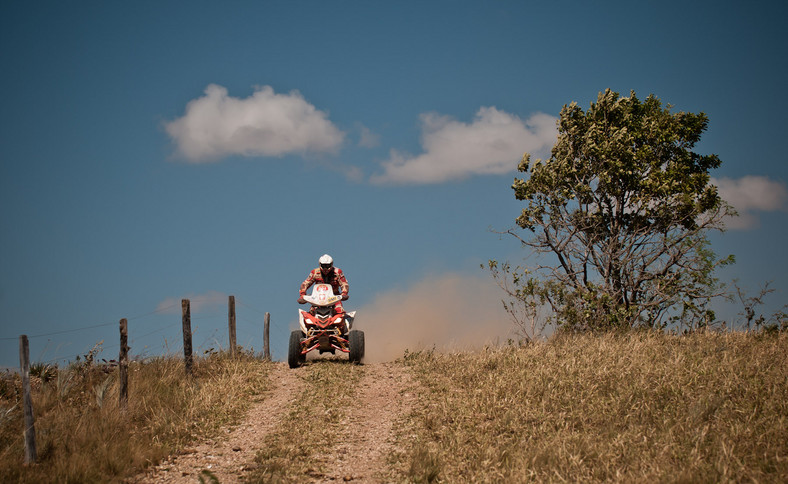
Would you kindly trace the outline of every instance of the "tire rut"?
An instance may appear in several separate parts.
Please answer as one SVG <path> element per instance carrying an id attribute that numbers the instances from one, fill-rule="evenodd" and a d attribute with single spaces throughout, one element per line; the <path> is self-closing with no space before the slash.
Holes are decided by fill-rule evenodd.
<path id="1" fill-rule="evenodd" d="M 221 437 L 211 439 L 185 450 L 181 455 L 173 456 L 148 470 L 145 474 L 132 482 L 144 484 L 161 483 L 192 483 L 199 482 L 202 471 L 207 470 L 221 483 L 239 482 L 248 466 L 252 466 L 256 453 L 262 446 L 268 433 L 279 425 L 291 402 L 301 390 L 304 382 L 284 363 L 277 363 L 271 373 L 272 388 L 266 392 L 262 401 L 253 405 L 248 412 L 242 423 L 235 427 L 227 429 Z M 211 482 L 211 478 L 205 477 L 205 482 Z"/>
<path id="2" fill-rule="evenodd" d="M 334 482 L 375 483 L 386 482 L 387 459 L 392 452 L 395 427 L 397 420 L 410 411 L 416 399 L 412 386 L 410 373 L 402 366 L 394 363 L 377 363 L 364 366 L 365 371 L 356 394 L 355 404 L 347 411 L 344 430 L 337 438 L 338 442 L 328 459 L 333 463 L 326 474 L 312 482 Z"/>
<path id="3" fill-rule="evenodd" d="M 320 474 L 306 474 L 301 482 L 324 483 L 346 482 L 361 483 L 377 483 L 388 482 L 388 459 L 394 450 L 395 424 L 414 407 L 416 396 L 410 372 L 402 366 L 394 363 L 376 363 L 363 366 L 364 372 L 356 390 L 354 403 L 345 410 L 342 430 L 336 434 L 332 449 L 320 459 L 330 463 Z M 285 363 L 277 363 L 271 373 L 272 387 L 265 393 L 262 400 L 251 407 L 242 423 L 235 427 L 226 429 L 220 437 L 209 439 L 165 460 L 129 482 L 142 484 L 181 483 L 215 482 L 211 476 L 222 483 L 242 482 L 247 472 L 256 468 L 255 455 L 265 444 L 267 436 L 282 426 L 294 400 L 304 389 L 305 383 L 299 370 L 290 370 Z"/>

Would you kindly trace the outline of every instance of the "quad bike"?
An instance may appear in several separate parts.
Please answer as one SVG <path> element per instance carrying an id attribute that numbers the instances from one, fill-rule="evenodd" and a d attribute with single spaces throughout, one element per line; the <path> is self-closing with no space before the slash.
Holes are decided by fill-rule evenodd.
<path id="1" fill-rule="evenodd" d="M 333 293 L 332 285 L 326 284 L 316 284 L 313 289 L 312 294 L 303 296 L 303 302 L 310 303 L 311 307 L 310 311 L 299 310 L 299 319 L 300 329 L 291 332 L 288 353 L 288 363 L 290 368 L 300 367 L 304 362 L 308 353 L 317 349 L 321 355 L 326 352 L 333 354 L 338 350 L 348 354 L 350 363 L 359 363 L 364 355 L 364 332 L 352 329 L 355 311 L 336 314 L 333 307 L 342 297 Z"/>

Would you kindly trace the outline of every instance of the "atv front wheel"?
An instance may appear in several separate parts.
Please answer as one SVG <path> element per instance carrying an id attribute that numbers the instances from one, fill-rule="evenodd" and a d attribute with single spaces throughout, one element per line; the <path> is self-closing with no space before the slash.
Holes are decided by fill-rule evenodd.
<path id="1" fill-rule="evenodd" d="M 365 339 L 364 332 L 359 330 L 351 330 L 348 335 L 349 343 L 349 362 L 358 364 L 364 356 L 365 348 Z"/>
<path id="2" fill-rule="evenodd" d="M 302 365 L 305 360 L 305 355 L 301 354 L 301 343 L 303 338 L 301 331 L 292 331 L 289 339 L 288 362 L 290 368 L 296 368 Z"/>

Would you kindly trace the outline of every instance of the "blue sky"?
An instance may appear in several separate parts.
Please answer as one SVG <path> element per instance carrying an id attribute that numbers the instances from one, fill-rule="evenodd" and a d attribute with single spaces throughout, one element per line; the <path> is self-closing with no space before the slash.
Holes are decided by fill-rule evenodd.
<path id="1" fill-rule="evenodd" d="M 327 251 L 346 272 L 352 288 L 347 307 L 380 315 L 377 303 L 396 293 L 404 304 L 422 297 L 438 308 L 464 304 L 463 291 L 485 292 L 491 282 L 478 266 L 490 258 L 517 261 L 523 256 L 517 243 L 489 231 L 512 227 L 521 208 L 510 188 L 521 153 L 547 153 L 555 140 L 554 120 L 563 105 L 576 100 L 585 109 L 606 88 L 643 97 L 652 93 L 678 110 L 707 113 L 711 121 L 697 151 L 718 154 L 724 163 L 713 174 L 723 193 L 744 214 L 725 235 L 712 237 L 718 254 L 734 253 L 739 263 L 721 274 L 755 291 L 765 281 L 774 281 L 773 307 L 782 306 L 788 281 L 785 254 L 788 167 L 783 143 L 787 126 L 788 35 L 783 24 L 787 8 L 780 2 L 301 2 L 5 2 L 0 8 L 0 305 L 0 366 L 18 366 L 18 335 L 31 335 L 31 358 L 43 361 L 72 358 L 104 339 L 104 359 L 117 356 L 117 321 L 129 317 L 132 354 L 180 350 L 180 298 L 192 298 L 194 344 L 204 349 L 226 344 L 226 296 L 238 298 L 238 343 L 260 350 L 262 313 L 271 312 L 273 354 L 281 359 L 290 327 L 297 317 L 297 286 Z M 440 292 L 441 300 L 431 300 L 426 288 L 459 279 L 472 284 Z"/>

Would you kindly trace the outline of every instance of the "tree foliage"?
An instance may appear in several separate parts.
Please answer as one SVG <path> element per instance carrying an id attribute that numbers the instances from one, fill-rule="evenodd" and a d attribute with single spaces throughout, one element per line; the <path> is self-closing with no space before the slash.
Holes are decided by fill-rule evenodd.
<path id="1" fill-rule="evenodd" d="M 528 177 L 515 179 L 513 186 L 516 198 L 526 203 L 516 223 L 528 236 L 520 236 L 520 231 L 510 230 L 528 248 L 540 255 L 539 265 L 529 272 L 490 261 L 490 268 L 499 282 L 505 276 L 515 276 L 516 285 L 506 292 L 522 303 L 551 307 L 557 324 L 579 329 L 665 325 L 675 320 L 694 326 L 715 319 L 707 304 L 721 286 L 712 274 L 717 266 L 731 262 L 733 257 L 719 260 L 709 248 L 708 231 L 723 229 L 722 218 L 733 213 L 710 182 L 709 171 L 722 163 L 716 155 L 701 155 L 692 150 L 709 124 L 705 113 L 673 112 L 652 94 L 642 102 L 633 92 L 626 98 L 608 89 L 585 112 L 574 102 L 563 107 L 558 123 L 559 135 L 548 160 L 532 160 L 527 152 L 517 168 Z"/>

